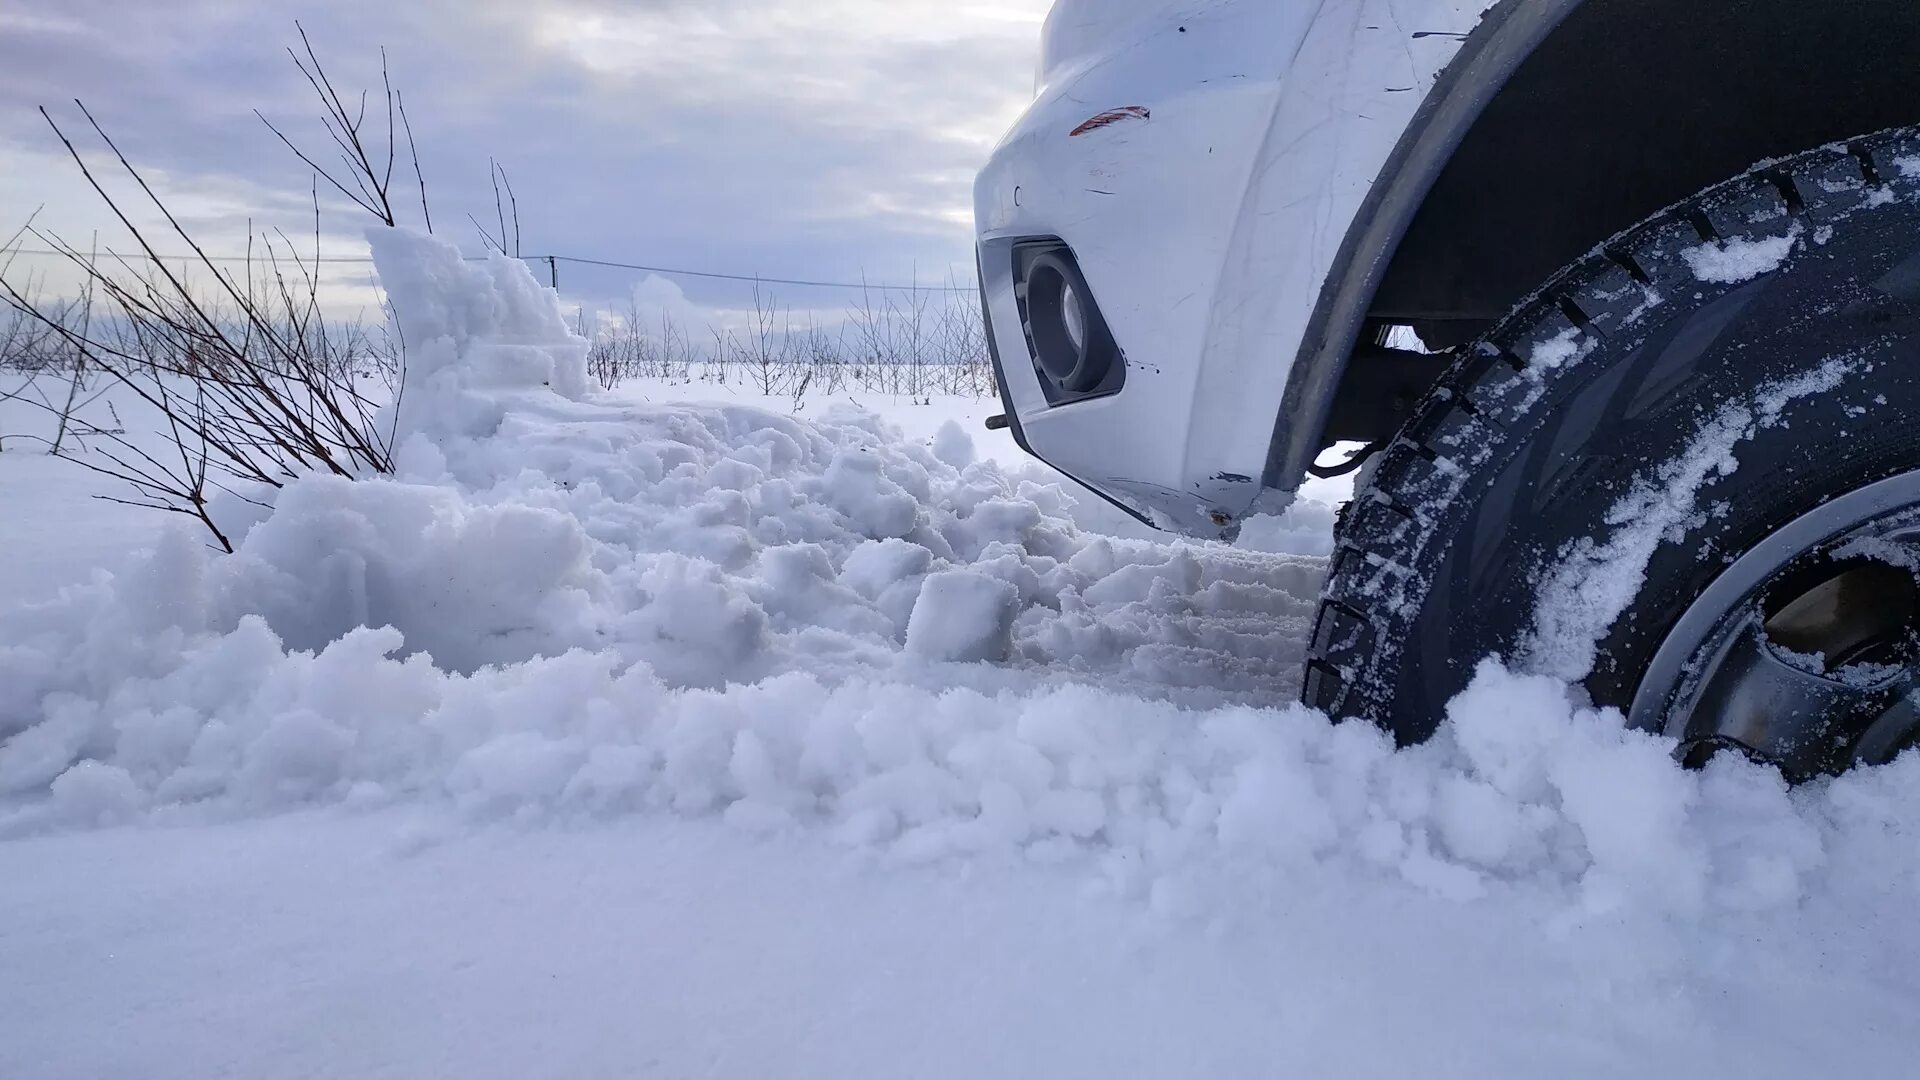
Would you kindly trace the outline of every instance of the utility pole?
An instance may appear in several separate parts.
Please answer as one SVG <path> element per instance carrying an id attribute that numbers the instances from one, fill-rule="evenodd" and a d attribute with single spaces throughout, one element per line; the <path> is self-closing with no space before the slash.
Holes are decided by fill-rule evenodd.
<path id="1" fill-rule="evenodd" d="M 557 256 L 548 255 L 545 260 L 549 263 L 550 279 L 550 286 L 557 292 L 558 287 L 557 264 Z"/>

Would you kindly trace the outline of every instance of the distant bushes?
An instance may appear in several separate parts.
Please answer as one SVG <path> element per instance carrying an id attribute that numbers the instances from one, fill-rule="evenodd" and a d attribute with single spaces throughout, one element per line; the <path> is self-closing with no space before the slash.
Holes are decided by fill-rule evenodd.
<path id="1" fill-rule="evenodd" d="M 857 390 L 925 400 L 935 396 L 983 397 L 997 392 L 976 299 L 963 292 L 871 290 L 830 330 L 808 316 L 798 317 L 775 298 L 756 287 L 751 308 L 737 326 L 692 331 L 669 313 L 654 321 L 632 307 L 618 321 L 582 330 L 590 337 L 589 374 L 609 391 L 629 379 L 736 384 L 761 395 L 803 401 L 807 395 Z"/>

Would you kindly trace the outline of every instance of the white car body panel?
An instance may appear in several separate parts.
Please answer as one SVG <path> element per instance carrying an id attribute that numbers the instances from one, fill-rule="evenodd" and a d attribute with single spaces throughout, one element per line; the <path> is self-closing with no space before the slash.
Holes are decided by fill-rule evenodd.
<path id="1" fill-rule="evenodd" d="M 1203 536 L 1229 533 L 1249 514 L 1275 508 L 1289 496 L 1261 485 L 1287 379 L 1329 272 L 1369 190 L 1436 81 L 1493 0 L 1063 0 L 1049 17 L 1038 98 L 993 155 L 975 187 L 984 292 L 1011 411 L 1029 448 L 1066 474 L 1165 527 Z M 1012 250 L 1022 240 L 1053 237 L 1068 243 L 1127 360 L 1127 383 L 1117 395 L 1050 407 L 1025 339 L 1014 290 Z M 1124 108 L 1134 112 L 1087 130 L 1088 120 Z"/>

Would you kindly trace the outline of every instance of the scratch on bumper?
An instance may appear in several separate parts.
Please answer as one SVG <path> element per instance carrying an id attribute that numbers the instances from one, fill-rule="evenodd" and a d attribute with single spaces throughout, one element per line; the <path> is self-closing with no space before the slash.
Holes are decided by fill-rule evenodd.
<path id="1" fill-rule="evenodd" d="M 1099 114 L 1084 122 L 1070 132 L 1069 137 L 1076 137 L 1130 119 L 1149 120 L 1152 114 L 1150 108 L 1135 105 L 1111 110 Z"/>

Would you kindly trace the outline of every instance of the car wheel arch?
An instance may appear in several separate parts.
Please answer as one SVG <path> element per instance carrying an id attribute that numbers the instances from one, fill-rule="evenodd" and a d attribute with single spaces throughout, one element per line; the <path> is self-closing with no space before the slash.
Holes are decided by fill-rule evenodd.
<path id="1" fill-rule="evenodd" d="M 1293 491 L 1326 445 L 1335 402 L 1368 395 L 1372 382 L 1353 358 L 1378 340 L 1368 331 L 1384 324 L 1428 324 L 1444 346 L 1469 340 L 1565 264 L 1600 241 L 1752 163 L 1920 117 L 1920 66 L 1871 63 L 1862 53 L 1874 41 L 1920 43 L 1920 5 L 1884 0 L 1837 6 L 1770 0 L 1738 3 L 1726 0 L 1674 6 L 1664 0 L 1503 0 L 1491 7 L 1437 82 L 1372 186 L 1327 275 L 1280 403 L 1264 479 L 1266 486 Z M 1575 193 L 1530 182 L 1558 168 L 1595 178 Z M 1470 267 L 1492 247 L 1503 252 L 1503 272 L 1491 275 Z M 1681 121 L 1646 104 L 1682 99 L 1691 117 Z M 1564 116 L 1570 121 L 1535 139 L 1542 117 Z M 1658 153 L 1684 138 L 1688 154 Z M 1568 59 L 1592 55 L 1585 67 Z"/>

